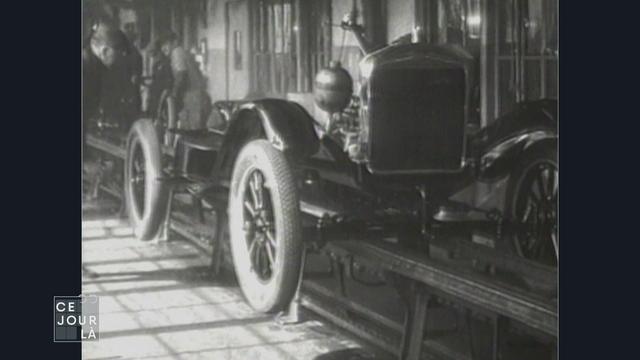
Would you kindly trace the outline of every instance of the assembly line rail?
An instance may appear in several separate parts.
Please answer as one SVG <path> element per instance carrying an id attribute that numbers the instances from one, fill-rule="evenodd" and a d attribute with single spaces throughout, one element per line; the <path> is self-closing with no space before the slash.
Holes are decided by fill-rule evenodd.
<path id="1" fill-rule="evenodd" d="M 118 136 L 116 141 L 116 138 L 110 140 L 104 139 L 97 136 L 93 134 L 88 134 L 86 137 L 86 141 L 87 145 L 95 149 L 120 159 L 124 160 L 126 156 L 125 140 L 125 136 Z M 169 147 L 163 146 L 163 153 L 166 155 L 173 156 L 173 149 Z"/>
<path id="2" fill-rule="evenodd" d="M 386 270 L 406 277 L 424 284 L 444 296 L 461 300 L 485 311 L 506 317 L 553 336 L 557 336 L 558 317 L 557 312 L 557 301 L 540 296 L 532 292 L 522 290 L 516 287 L 491 280 L 463 267 L 455 267 L 413 252 L 403 251 L 382 242 L 371 243 L 360 241 L 346 241 L 342 242 L 330 242 L 327 247 L 345 250 L 349 253 L 360 256 Z"/>

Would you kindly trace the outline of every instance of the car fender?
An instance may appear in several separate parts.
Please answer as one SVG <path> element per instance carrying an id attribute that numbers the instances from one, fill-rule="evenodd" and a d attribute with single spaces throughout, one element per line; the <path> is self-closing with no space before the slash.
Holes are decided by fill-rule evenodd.
<path id="1" fill-rule="evenodd" d="M 556 113 L 557 101 L 542 100 L 522 105 L 515 111 L 499 119 L 476 137 L 475 148 L 477 153 L 479 178 L 484 181 L 492 181 L 498 178 L 508 175 L 520 156 L 531 146 L 540 142 L 549 141 L 556 143 L 558 139 Z"/>
<path id="2" fill-rule="evenodd" d="M 312 155 L 319 150 L 319 139 L 314 128 L 314 120 L 308 112 L 300 105 L 290 101 L 279 99 L 262 99 L 235 103 L 232 112 L 224 115 L 228 116 L 228 124 L 221 149 L 221 163 L 220 167 L 228 169 L 232 164 L 241 147 L 248 141 L 258 138 L 265 138 L 277 149 L 285 153 L 292 158 L 301 159 Z"/>

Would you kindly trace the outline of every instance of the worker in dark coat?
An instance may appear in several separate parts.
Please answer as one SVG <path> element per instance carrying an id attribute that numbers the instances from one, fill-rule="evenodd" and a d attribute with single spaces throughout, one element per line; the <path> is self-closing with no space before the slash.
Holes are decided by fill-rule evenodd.
<path id="1" fill-rule="evenodd" d="M 128 51 L 125 60 L 127 71 L 130 77 L 129 81 L 139 89 L 142 80 L 143 64 L 143 57 L 135 44 L 137 41 L 139 36 L 134 26 L 130 26 L 128 25 L 122 30 L 128 41 Z M 141 94 L 138 90 L 138 96 Z M 140 100 L 138 97 L 138 105 Z"/>
<path id="2" fill-rule="evenodd" d="M 127 132 L 133 122 L 139 117 L 141 110 L 141 92 L 140 85 L 142 74 L 142 58 L 138 50 L 127 36 L 124 43 L 124 52 L 120 58 L 116 60 L 114 64 L 106 70 L 101 92 L 101 102 L 100 102 L 102 114 L 101 121 L 125 133 Z M 126 35 L 123 31 L 121 36 L 125 37 Z"/>
<path id="3" fill-rule="evenodd" d="M 104 82 L 109 70 L 126 52 L 126 39 L 123 33 L 116 28 L 102 22 L 94 28 L 87 42 L 81 51 L 82 61 L 82 150 L 83 174 L 94 181 L 91 193 L 91 197 L 96 197 L 99 184 L 100 163 L 87 161 L 86 136 L 89 125 L 89 120 L 98 117 L 103 98 Z"/>
<path id="4" fill-rule="evenodd" d="M 125 76 L 123 87 L 123 97 L 122 101 L 127 109 L 123 117 L 127 130 L 133 121 L 139 116 L 142 109 L 141 88 L 143 65 L 143 59 L 139 50 L 135 44 L 138 38 L 138 34 L 134 26 L 124 26 L 126 27 L 122 30 L 127 39 L 127 52 L 122 60 Z"/>
<path id="5" fill-rule="evenodd" d="M 116 28 L 105 23 L 101 23 L 95 27 L 86 46 L 82 50 L 82 105 L 83 147 L 85 142 L 84 139 L 88 125 L 88 120 L 94 118 L 98 115 L 102 97 L 103 85 L 104 79 L 107 73 L 108 69 L 114 65 L 118 59 L 126 54 L 126 39 L 123 33 Z"/>
<path id="6" fill-rule="evenodd" d="M 178 128 L 185 130 L 198 130 L 206 128 L 206 119 L 210 109 L 211 103 L 208 95 L 205 90 L 205 83 L 202 75 L 194 58 L 185 51 L 183 47 L 179 45 L 177 36 L 173 33 L 169 33 L 162 38 L 161 43 L 161 51 L 168 57 L 171 67 L 173 80 L 171 94 L 175 101 L 178 120 Z"/>
<path id="7" fill-rule="evenodd" d="M 150 50 L 150 54 L 152 58 L 152 69 L 151 73 L 152 79 L 149 89 L 148 111 L 151 116 L 155 117 L 159 116 L 159 109 L 161 97 L 164 91 L 170 91 L 172 88 L 173 77 L 170 60 L 161 50 L 161 41 L 156 40 Z"/>

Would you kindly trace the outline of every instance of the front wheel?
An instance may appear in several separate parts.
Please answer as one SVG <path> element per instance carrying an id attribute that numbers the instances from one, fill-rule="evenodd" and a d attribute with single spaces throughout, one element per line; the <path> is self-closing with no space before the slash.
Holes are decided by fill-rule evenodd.
<path id="1" fill-rule="evenodd" d="M 281 310 L 288 305 L 295 293 L 301 267 L 303 246 L 301 234 L 301 219 L 299 207 L 298 192 L 290 166 L 284 154 L 276 149 L 266 140 L 255 140 L 248 143 L 241 151 L 235 163 L 232 178 L 229 203 L 229 226 L 234 267 L 241 288 L 248 302 L 255 310 L 269 313 Z"/>
<path id="2" fill-rule="evenodd" d="M 557 222 L 558 181 L 558 170 L 557 151 L 554 143 L 549 142 L 534 145 L 526 151 L 509 178 L 507 186 L 506 213 L 511 220 L 518 226 L 512 237 L 512 247 L 518 256 L 550 266 L 557 266 L 559 253 L 559 244 Z"/>

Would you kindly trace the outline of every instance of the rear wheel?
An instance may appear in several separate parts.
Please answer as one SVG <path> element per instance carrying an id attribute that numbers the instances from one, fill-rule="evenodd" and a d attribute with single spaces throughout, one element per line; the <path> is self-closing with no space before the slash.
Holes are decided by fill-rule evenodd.
<path id="1" fill-rule="evenodd" d="M 526 151 L 521 160 L 510 176 L 507 187 L 507 197 L 506 212 L 511 220 L 515 222 L 517 228 L 512 237 L 512 248 L 521 257 L 551 266 L 558 266 L 559 244 L 557 222 L 558 181 L 558 171 L 557 152 L 554 143 L 547 142 L 535 145 Z"/>
<path id="2" fill-rule="evenodd" d="M 154 124 L 157 132 L 160 143 L 169 147 L 173 146 L 174 135 L 170 131 L 170 129 L 174 129 L 177 125 L 173 123 L 175 120 L 175 106 L 173 98 L 165 91 L 160 97 L 158 106 L 156 111 Z"/>
<path id="3" fill-rule="evenodd" d="M 168 202 L 168 191 L 159 180 L 162 175 L 161 149 L 157 133 L 152 121 L 148 119 L 142 119 L 135 122 L 130 130 L 127 142 L 127 152 L 125 162 L 125 174 L 124 189 L 126 205 L 130 221 L 136 237 L 141 240 L 150 240 L 156 236 L 161 226 L 166 214 Z"/>
<path id="4" fill-rule="evenodd" d="M 239 154 L 234 167 L 230 192 L 229 211 L 229 227 L 231 239 L 231 247 L 236 275 L 246 299 L 254 309 L 263 312 L 273 312 L 281 310 L 290 302 L 295 292 L 301 269 L 301 261 L 303 246 L 301 234 L 301 222 L 297 187 L 289 164 L 283 153 L 277 150 L 266 140 L 255 140 L 248 143 Z"/>

